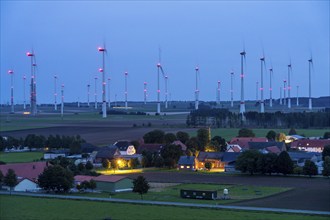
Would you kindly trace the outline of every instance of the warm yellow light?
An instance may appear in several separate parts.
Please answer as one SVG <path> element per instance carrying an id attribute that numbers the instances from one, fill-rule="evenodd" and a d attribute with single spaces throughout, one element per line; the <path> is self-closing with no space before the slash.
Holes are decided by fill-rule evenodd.
<path id="1" fill-rule="evenodd" d="M 31 113 L 29 112 L 23 112 L 23 115 L 29 115 Z"/>

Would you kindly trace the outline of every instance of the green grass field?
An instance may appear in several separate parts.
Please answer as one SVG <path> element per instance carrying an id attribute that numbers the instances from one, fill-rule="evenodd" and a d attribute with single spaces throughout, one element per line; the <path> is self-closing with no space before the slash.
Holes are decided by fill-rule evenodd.
<path id="1" fill-rule="evenodd" d="M 327 217 L 295 214 L 269 213 L 264 212 L 242 211 L 216 210 L 211 209 L 172 207 L 162 206 L 143 205 L 103 202 L 81 201 L 66 200 L 60 199 L 37 198 L 17 196 L 8 196 L 0 195 L 0 220 L 10 220 L 14 219 L 19 220 L 42 220 L 63 219 L 68 220 L 72 219 L 87 220 L 102 220 L 106 218 L 117 219 L 137 219 L 172 219 L 187 219 L 191 220 L 212 219 L 225 219 L 238 220 L 242 219 L 249 220 L 271 220 L 275 219 L 288 220 L 324 220 L 328 219 Z"/>
<path id="2" fill-rule="evenodd" d="M 28 162 L 32 162 L 35 160 L 40 160 L 41 157 L 43 157 L 43 153 L 41 152 L 22 152 L 8 153 L 0 152 L 0 161 L 2 161 L 6 163 L 17 163 Z"/>
<path id="3" fill-rule="evenodd" d="M 205 184 L 178 184 L 180 185 L 171 186 L 163 188 L 159 188 L 151 189 L 148 193 L 143 195 L 143 198 L 146 200 L 156 201 L 179 202 L 188 203 L 211 204 L 225 204 L 251 199 L 255 199 L 264 197 L 276 194 L 290 190 L 290 188 L 270 187 L 253 186 L 231 185 Z M 226 187 L 229 191 L 231 200 L 207 200 L 185 199 L 180 197 L 180 189 L 210 190 L 216 190 L 218 194 L 218 198 L 222 196 L 223 191 Z M 139 194 L 130 192 L 123 192 L 112 195 L 113 198 L 128 199 L 139 200 L 141 199 Z M 106 193 L 102 193 L 98 194 L 94 193 L 88 193 L 84 194 L 80 194 L 81 196 L 98 197 L 108 198 L 110 194 Z"/>

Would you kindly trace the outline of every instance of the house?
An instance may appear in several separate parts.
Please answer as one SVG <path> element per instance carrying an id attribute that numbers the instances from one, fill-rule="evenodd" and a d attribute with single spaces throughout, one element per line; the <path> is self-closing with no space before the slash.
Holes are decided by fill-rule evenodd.
<path id="1" fill-rule="evenodd" d="M 126 176 L 118 175 L 101 175 L 96 177 L 94 176 L 90 176 L 78 175 L 74 177 L 75 183 L 76 185 L 80 184 L 84 181 L 89 181 L 93 179 L 96 183 L 96 190 L 108 192 L 114 192 L 131 191 L 133 187 L 133 183 L 131 179 Z"/>
<path id="2" fill-rule="evenodd" d="M 135 149 L 134 145 L 132 145 L 130 141 L 118 141 L 114 143 L 114 146 L 117 146 L 119 150 L 121 155 L 134 155 L 136 153 L 136 149 Z"/>
<path id="3" fill-rule="evenodd" d="M 137 147 L 136 152 L 136 154 L 142 154 L 144 151 L 147 152 L 153 153 L 160 154 L 160 152 L 163 146 L 163 144 L 141 144 L 141 145 Z"/>
<path id="4" fill-rule="evenodd" d="M 229 145 L 237 145 L 243 149 L 241 150 L 244 150 L 248 149 L 249 145 L 247 144 L 250 142 L 268 142 L 268 140 L 267 138 L 259 137 L 258 138 L 252 137 L 235 137 L 234 139 L 233 137 L 229 143 Z"/>
<path id="5" fill-rule="evenodd" d="M 291 149 L 293 149 L 310 152 L 317 152 L 321 153 L 326 145 L 330 145 L 330 139 L 312 139 L 314 140 L 308 139 L 299 139 L 301 140 L 297 140 L 291 143 Z"/>
<path id="6" fill-rule="evenodd" d="M 228 143 L 226 152 L 242 152 L 242 149 L 239 145 L 235 144 L 229 144 Z"/>
<path id="7" fill-rule="evenodd" d="M 224 152 L 222 159 L 222 161 L 225 165 L 224 166 L 224 171 L 227 172 L 234 172 L 236 171 L 235 166 L 237 158 L 240 154 L 240 152 Z"/>
<path id="8" fill-rule="evenodd" d="M 69 153 L 69 149 L 62 149 L 64 150 L 60 150 L 48 151 L 44 153 L 43 158 L 46 160 L 54 159 L 58 157 L 66 157 Z"/>
<path id="9" fill-rule="evenodd" d="M 5 175 L 6 175 L 9 169 L 15 170 L 14 171 L 17 177 L 18 183 L 14 188 L 13 190 L 16 191 L 35 191 L 39 189 L 37 183 L 38 176 L 41 174 L 48 165 L 48 163 L 46 162 L 33 162 L 29 163 L 16 163 L 12 164 L 0 165 L 0 169 L 4 176 Z"/>
<path id="10" fill-rule="evenodd" d="M 117 147 L 115 146 L 108 146 L 106 147 L 100 148 L 95 157 L 95 163 L 103 163 L 101 162 L 105 159 L 111 160 L 115 158 L 120 156 L 120 153 Z"/>
<path id="11" fill-rule="evenodd" d="M 300 166 L 300 167 L 304 166 L 306 160 L 310 160 L 316 163 L 322 160 L 322 156 L 321 153 L 313 152 L 288 152 L 289 155 L 294 164 Z"/>
<path id="12" fill-rule="evenodd" d="M 205 168 L 205 164 L 206 162 L 210 162 L 212 164 L 212 168 L 224 168 L 224 164 L 221 160 L 224 153 L 225 152 L 200 152 L 197 157 L 197 160 L 196 169 L 203 169 Z"/>
<path id="13" fill-rule="evenodd" d="M 186 170 L 193 171 L 195 170 L 196 158 L 193 156 L 182 156 L 179 158 L 178 165 L 178 169 L 181 170 Z"/>
<path id="14" fill-rule="evenodd" d="M 278 154 L 283 151 L 286 151 L 286 146 L 284 142 L 276 142 L 270 141 L 272 142 L 248 142 L 248 149 L 252 149 L 259 150 L 260 152 L 265 154 L 270 153 L 274 153 Z"/>

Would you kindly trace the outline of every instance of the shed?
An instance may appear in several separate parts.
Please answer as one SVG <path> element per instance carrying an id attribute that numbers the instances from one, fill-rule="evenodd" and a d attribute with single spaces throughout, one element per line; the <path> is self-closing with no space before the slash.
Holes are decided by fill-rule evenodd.
<path id="1" fill-rule="evenodd" d="M 194 171 L 195 169 L 195 157 L 193 156 L 181 156 L 178 162 L 178 169 L 181 170 L 185 170 Z"/>

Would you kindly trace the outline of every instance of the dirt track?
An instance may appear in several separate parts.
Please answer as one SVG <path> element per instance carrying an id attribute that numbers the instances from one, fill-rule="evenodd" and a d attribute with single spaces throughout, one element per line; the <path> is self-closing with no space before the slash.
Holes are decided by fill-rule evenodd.
<path id="1" fill-rule="evenodd" d="M 234 203 L 234 205 L 249 206 L 259 207 L 276 208 L 311 210 L 324 211 L 330 211 L 330 179 L 320 178 L 309 178 L 289 177 L 273 176 L 275 177 L 263 176 L 227 176 L 207 174 L 201 174 L 182 172 L 184 173 L 170 172 L 151 172 L 142 174 L 147 178 L 148 181 L 155 182 L 178 182 L 189 183 L 193 182 L 200 183 L 238 184 L 281 187 L 291 187 L 293 190 L 270 197 L 242 202 Z M 134 178 L 140 174 L 132 174 Z"/>

